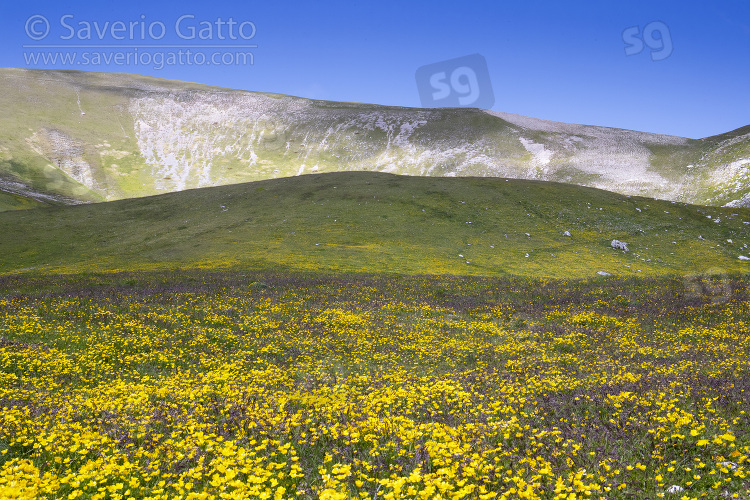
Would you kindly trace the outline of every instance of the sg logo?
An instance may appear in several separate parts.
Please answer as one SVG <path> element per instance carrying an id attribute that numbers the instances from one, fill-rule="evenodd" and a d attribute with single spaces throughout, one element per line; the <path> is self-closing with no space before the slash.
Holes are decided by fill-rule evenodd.
<path id="1" fill-rule="evenodd" d="M 622 38 L 626 45 L 625 52 L 627 56 L 635 55 L 641 53 L 644 48 L 644 42 L 651 50 L 651 57 L 652 61 L 657 61 L 665 59 L 672 54 L 673 48 L 670 32 L 665 23 L 659 21 L 655 21 L 646 25 L 643 30 L 642 37 L 638 26 L 629 27 L 622 32 Z"/>
<path id="2" fill-rule="evenodd" d="M 708 270 L 701 274 L 697 274 L 685 277 L 684 282 L 686 290 L 686 297 L 693 299 L 706 299 L 710 300 L 712 304 L 721 304 L 725 303 L 731 299 L 733 294 L 731 283 L 727 274 L 724 269 L 716 267 Z"/>
<path id="3" fill-rule="evenodd" d="M 494 95 L 485 58 L 478 54 L 475 54 L 424 66 L 417 69 L 415 76 L 422 107 L 474 107 L 489 109 L 494 105 Z"/>

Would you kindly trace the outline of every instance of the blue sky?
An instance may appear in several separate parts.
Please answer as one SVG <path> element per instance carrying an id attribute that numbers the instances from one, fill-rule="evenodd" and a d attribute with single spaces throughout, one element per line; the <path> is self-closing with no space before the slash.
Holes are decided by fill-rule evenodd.
<path id="1" fill-rule="evenodd" d="M 128 72 L 234 88 L 283 93 L 312 98 L 422 107 L 415 74 L 418 68 L 473 54 L 483 55 L 488 71 L 494 102 L 491 109 L 553 120 L 624 128 L 698 138 L 717 134 L 750 124 L 750 2 L 742 0 L 707 2 L 679 1 L 504 1 L 484 2 L 322 1 L 318 2 L 190 1 L 69 2 L 28 0 L 23 2 L 4 2 L 0 9 L 0 66 L 37 67 Z M 145 48 L 132 45 L 192 45 L 191 51 L 233 59 L 237 50 L 252 54 L 252 63 L 201 65 L 184 60 L 158 68 L 153 64 L 105 63 L 103 55 L 119 52 L 143 56 L 182 48 Z M 30 54 L 76 53 L 76 63 L 58 64 L 29 61 Z M 103 48 L 76 48 L 72 45 L 108 45 Z M 80 64 L 84 51 L 88 53 L 88 64 Z M 256 46 L 235 49 L 226 44 Z M 133 32 L 118 30 L 122 26 L 132 26 Z M 99 61 L 90 57 L 99 50 Z M 236 31 L 244 21 L 243 33 Z"/>

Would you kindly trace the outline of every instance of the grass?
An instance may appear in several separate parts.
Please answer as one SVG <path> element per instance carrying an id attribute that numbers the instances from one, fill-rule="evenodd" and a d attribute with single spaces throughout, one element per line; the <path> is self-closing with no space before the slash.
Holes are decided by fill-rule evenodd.
<path id="1" fill-rule="evenodd" d="M 749 209 L 693 206 L 550 182 L 478 178 L 424 178 L 365 172 L 342 172 L 271 180 L 104 203 L 0 212 L 0 349 L 0 498 L 99 499 L 321 498 L 446 499 L 750 499 L 750 419 L 746 403 L 750 394 L 750 295 L 747 269 Z M 612 238 L 628 242 L 628 252 L 611 249 Z M 4 196 L 7 206 L 24 201 Z"/>
<path id="2" fill-rule="evenodd" d="M 37 191 L 89 202 L 147 196 L 181 189 L 294 176 L 300 172 L 379 171 L 410 175 L 536 178 L 566 182 L 707 205 L 723 205 L 750 192 L 750 181 L 745 167 L 711 177 L 725 165 L 748 158 L 750 143 L 745 136 L 748 127 L 710 138 L 685 140 L 602 128 L 570 126 L 566 133 L 519 126 L 474 108 L 421 109 L 311 100 L 273 94 L 242 91 L 126 74 L 4 68 L 0 70 L 0 107 L 5 111 L 0 118 L 0 177 L 21 181 Z M 522 137 L 544 147 L 550 162 L 541 164 L 522 146 Z M 72 165 L 87 165 L 88 177 L 84 178 Z M 615 173 L 610 165 L 617 157 L 621 167 Z M 642 163 L 644 170 L 631 169 Z"/>
<path id="3" fill-rule="evenodd" d="M 143 269 L 235 267 L 239 268 L 406 274 L 507 275 L 549 277 L 593 277 L 600 271 L 622 276 L 689 275 L 718 268 L 727 273 L 747 271 L 748 263 L 737 258 L 748 254 L 750 210 L 693 206 L 637 197 L 628 197 L 590 188 L 537 181 L 475 178 L 427 178 L 363 172 L 347 172 L 312 175 L 187 191 L 152 197 L 70 207 L 59 207 L 0 214 L 0 231 L 14 236 L 0 241 L 0 272 L 67 272 Z M 613 250 L 610 245 L 613 238 L 629 243 L 629 252 Z"/>
<path id="4" fill-rule="evenodd" d="M 46 204 L 21 195 L 14 194 L 12 193 L 0 192 L 0 212 L 10 210 L 18 210 L 32 208 L 37 208 L 45 206 Z"/>
<path id="5" fill-rule="evenodd" d="M 171 86 L 188 92 L 199 88 L 210 91 L 217 88 L 142 76 L 57 70 L 24 70 L 5 68 L 0 71 L 0 107 L 5 110 L 0 119 L 0 175 L 23 182 L 36 191 L 56 194 L 88 202 L 156 194 L 153 179 L 139 152 L 132 119 L 128 109 L 129 100 L 137 91 L 132 87 L 140 85 L 153 91 Z M 83 159 L 90 166 L 94 183 L 90 185 L 83 184 L 59 168 L 58 160 L 65 160 Z M 61 153 L 58 147 L 45 141 L 45 131 L 54 130 L 64 134 L 72 141 L 80 145 L 80 153 Z"/>
<path id="6" fill-rule="evenodd" d="M 21 275 L 0 277 L 0 498 L 438 498 L 619 499 L 674 498 L 750 498 L 749 344 L 750 300 L 747 275 L 727 275 L 721 296 L 702 277 L 698 289 L 688 280 L 667 277 L 566 280 L 441 276 L 393 276 L 310 273 L 187 270 L 164 272 L 81 273 L 74 275 Z"/>

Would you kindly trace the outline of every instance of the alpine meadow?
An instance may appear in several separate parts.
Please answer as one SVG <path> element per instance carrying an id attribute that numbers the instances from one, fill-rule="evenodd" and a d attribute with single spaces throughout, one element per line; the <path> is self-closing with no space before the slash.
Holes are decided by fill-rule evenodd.
<path id="1" fill-rule="evenodd" d="M 0 382 L 0 499 L 450 499 L 613 500 L 750 498 L 750 126 L 700 139 L 556 122 L 473 108 L 410 108 L 304 99 L 285 95 L 235 90 L 129 74 L 7 68 L 0 70 Z"/>

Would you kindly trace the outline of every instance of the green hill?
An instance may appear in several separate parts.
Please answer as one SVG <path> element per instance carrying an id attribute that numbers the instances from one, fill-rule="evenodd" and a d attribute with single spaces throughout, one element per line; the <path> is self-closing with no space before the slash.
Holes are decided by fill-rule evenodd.
<path id="1" fill-rule="evenodd" d="M 600 271 L 616 275 L 692 274 L 718 268 L 722 272 L 747 272 L 750 263 L 738 257 L 750 255 L 750 209 L 703 207 L 617 194 L 596 189 L 549 182 L 505 179 L 416 177 L 364 172 L 347 172 L 302 176 L 186 191 L 150 197 L 101 203 L 6 212 L 0 215 L 0 273 L 25 271 L 66 272 L 152 269 L 182 267 L 235 267 L 265 269 L 420 274 L 513 275 L 559 277 L 592 277 Z M 613 238 L 628 243 L 628 252 L 611 248 Z"/>
<path id="2" fill-rule="evenodd" d="M 561 123 L 478 109 L 422 109 L 312 100 L 283 95 L 227 89 L 127 74 L 0 68 L 0 190 L 47 204 L 115 200 L 214 186 L 324 172 L 371 171 L 420 176 L 497 177 L 564 182 L 622 193 L 706 205 L 750 206 L 750 127 L 703 139 L 692 139 L 609 128 Z M 0 201 L 0 210 L 25 206 Z"/>

